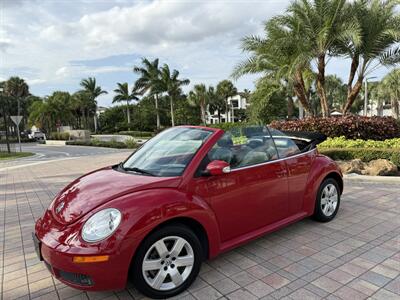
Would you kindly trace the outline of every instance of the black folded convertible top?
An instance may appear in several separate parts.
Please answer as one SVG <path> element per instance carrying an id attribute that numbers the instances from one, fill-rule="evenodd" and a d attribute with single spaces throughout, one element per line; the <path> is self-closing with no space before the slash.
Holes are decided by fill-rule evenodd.
<path id="1" fill-rule="evenodd" d="M 327 139 L 327 136 L 321 133 L 315 132 L 295 131 L 281 131 L 284 133 L 288 136 L 290 137 L 299 138 L 305 140 L 309 142 L 314 142 L 317 144 L 321 143 Z"/>

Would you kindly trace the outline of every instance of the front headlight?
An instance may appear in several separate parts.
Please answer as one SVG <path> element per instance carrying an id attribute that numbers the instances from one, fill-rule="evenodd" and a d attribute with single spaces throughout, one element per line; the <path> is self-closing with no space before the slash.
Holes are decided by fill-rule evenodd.
<path id="1" fill-rule="evenodd" d="M 112 208 L 107 208 L 96 213 L 87 220 L 84 225 L 82 231 L 82 238 L 87 242 L 96 242 L 104 239 L 112 234 L 117 228 L 120 223 L 121 219 L 121 214 L 119 210 Z"/>

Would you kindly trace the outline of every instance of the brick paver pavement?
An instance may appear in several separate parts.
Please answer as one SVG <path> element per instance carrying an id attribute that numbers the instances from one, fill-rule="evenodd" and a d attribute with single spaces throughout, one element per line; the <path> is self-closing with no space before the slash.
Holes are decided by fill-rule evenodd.
<path id="1" fill-rule="evenodd" d="M 225 297 L 231 299 L 332 299 L 400 299 L 400 184 L 367 183 L 347 181 L 340 210 L 334 222 L 323 224 L 307 219 L 247 244 L 204 264 L 199 277 L 188 291 L 176 298 L 195 299 L 216 299 Z M 8 170 L 0 170 L 0 293 L 3 299 L 58 299 L 139 299 L 143 297 L 129 284 L 125 290 L 117 292 L 95 293 L 86 293 L 66 286 L 50 276 L 44 265 L 37 259 L 31 237 L 34 223 L 62 187 L 76 177 L 95 168 L 120 161 L 125 157 L 126 152 L 107 155 L 70 159 Z"/>

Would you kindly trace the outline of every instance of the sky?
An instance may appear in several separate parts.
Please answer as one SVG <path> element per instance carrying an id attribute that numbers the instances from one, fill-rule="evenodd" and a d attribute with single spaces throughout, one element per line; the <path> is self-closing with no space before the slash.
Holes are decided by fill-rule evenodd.
<path id="1" fill-rule="evenodd" d="M 0 0 L 0 81 L 5 80 L 11 76 L 19 76 L 25 79 L 29 85 L 32 95 L 45 96 L 56 90 L 68 91 L 72 93 L 80 89 L 79 83 L 82 78 L 95 77 L 99 85 L 109 93 L 98 98 L 98 105 L 110 107 L 117 82 L 128 82 L 131 86 L 137 77 L 132 71 L 134 65 L 139 65 L 142 57 L 146 57 L 150 59 L 159 58 L 161 64 L 167 63 L 170 67 L 179 70 L 182 77 L 190 79 L 191 83 L 187 88 L 199 83 L 215 85 L 221 80 L 230 78 L 233 67 L 248 56 L 240 48 L 242 37 L 250 35 L 262 35 L 264 22 L 275 15 L 283 13 L 290 2 L 289 0 L 206 0 L 202 1 L 188 0 L 162 0 L 144 1 L 120 0 Z M 349 62 L 345 60 L 333 59 L 328 62 L 327 72 L 345 79 L 349 70 Z M 254 89 L 254 80 L 260 76 L 244 76 L 233 83 L 240 89 Z M 380 78 L 388 71 L 384 68 L 380 68 L 370 75 Z"/>

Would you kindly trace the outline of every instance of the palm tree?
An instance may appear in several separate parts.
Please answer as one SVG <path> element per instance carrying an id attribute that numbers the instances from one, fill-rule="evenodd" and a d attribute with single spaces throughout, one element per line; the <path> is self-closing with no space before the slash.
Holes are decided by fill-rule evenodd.
<path id="1" fill-rule="evenodd" d="M 18 77 L 11 77 L 5 82 L 4 87 L 4 92 L 6 97 L 8 96 L 12 100 L 16 101 L 17 107 L 17 115 L 19 116 L 21 115 L 20 108 L 20 103 L 22 99 L 24 101 L 26 97 L 30 95 L 29 91 L 29 87 L 26 82 L 22 79 Z M 19 145 L 20 143 L 20 126 L 19 122 L 16 123 L 18 137 Z M 20 147 L 20 151 L 22 151 L 21 148 L 21 144 Z"/>
<path id="2" fill-rule="evenodd" d="M 392 114 L 394 118 L 399 119 L 399 115 L 400 95 L 400 69 L 394 69 L 388 74 L 384 77 L 381 84 L 383 89 L 384 89 L 389 97 L 391 102 Z"/>
<path id="3" fill-rule="evenodd" d="M 22 78 L 16 77 L 10 77 L 4 84 L 4 91 L 5 95 L 9 97 L 11 101 L 11 108 L 15 107 L 18 110 L 10 113 L 16 113 L 17 115 L 21 115 L 21 101 L 24 102 L 29 95 L 30 95 L 29 91 L 29 87 L 27 83 Z M 27 111 L 23 111 L 22 115 L 26 115 Z"/>
<path id="4" fill-rule="evenodd" d="M 130 124 L 130 117 L 129 102 L 132 100 L 139 100 L 138 95 L 140 95 L 134 88 L 130 93 L 129 90 L 128 83 L 117 83 L 118 87 L 118 88 L 114 90 L 115 94 L 116 94 L 113 99 L 113 103 L 124 101 L 126 101 L 127 111 L 127 123 Z"/>
<path id="5" fill-rule="evenodd" d="M 221 113 L 225 113 L 225 101 L 223 97 L 217 93 L 214 87 L 210 86 L 207 91 L 209 102 L 208 107 L 209 105 L 209 111 L 212 115 L 215 111 L 217 111 L 218 117 L 218 123 L 221 123 Z"/>
<path id="6" fill-rule="evenodd" d="M 217 92 L 225 101 L 225 108 L 226 118 L 225 122 L 229 122 L 228 121 L 229 104 L 228 101 L 229 97 L 235 96 L 237 94 L 237 90 L 236 88 L 231 81 L 227 80 L 222 80 L 224 81 L 219 82 L 217 86 Z"/>
<path id="7" fill-rule="evenodd" d="M 178 79 L 179 75 L 179 71 L 173 70 L 171 74 L 168 64 L 164 64 L 161 70 L 160 78 L 161 90 L 167 92 L 170 101 L 171 121 L 171 125 L 175 127 L 174 112 L 173 104 L 175 100 L 182 92 L 181 87 L 190 83 L 190 79 Z"/>
<path id="8" fill-rule="evenodd" d="M 133 68 L 133 72 L 139 75 L 139 78 L 136 80 L 134 89 L 137 90 L 143 94 L 147 93 L 151 96 L 155 96 L 155 104 L 157 123 L 157 129 L 160 130 L 160 118 L 158 106 L 159 94 L 163 92 L 161 88 L 162 86 L 160 80 L 159 59 L 155 59 L 155 60 L 151 62 L 146 58 L 142 58 L 142 66 L 140 67 L 136 66 Z"/>
<path id="9" fill-rule="evenodd" d="M 367 1 L 363 1 L 359 0 L 350 5 L 349 10 L 353 16 L 353 22 L 357 24 L 359 29 L 360 41 L 355 42 L 350 39 L 338 44 L 338 53 L 352 59 L 347 86 L 347 97 L 345 105 L 343 107 L 343 113 L 348 113 L 350 109 L 361 89 L 363 81 L 367 75 L 381 65 L 388 66 L 393 65 L 400 62 L 400 48 L 397 43 L 400 39 L 400 17 L 396 10 L 396 1 L 381 1 L 377 0 Z M 357 79 L 354 85 L 353 84 L 357 73 Z"/>
<path id="10" fill-rule="evenodd" d="M 198 84 L 194 86 L 193 90 L 189 92 L 188 99 L 190 103 L 194 106 L 200 107 L 201 115 L 201 119 L 203 124 L 206 125 L 206 108 L 209 102 L 209 96 L 207 93 L 207 89 L 205 85 L 203 84 Z"/>
<path id="11" fill-rule="evenodd" d="M 307 79 L 312 77 L 312 73 L 310 64 L 311 58 L 309 54 L 311 49 L 308 44 L 304 43 L 302 34 L 299 28 L 299 22 L 294 18 L 288 18 L 285 16 L 277 16 L 265 23 L 265 38 L 254 36 L 245 37 L 242 41 L 242 50 L 250 53 L 250 57 L 246 60 L 238 64 L 234 69 L 232 76 L 236 79 L 246 74 L 254 74 L 261 73 L 270 80 L 274 77 L 277 82 L 286 82 L 288 86 L 292 88 L 297 98 L 308 115 L 313 115 L 309 98 L 309 87 L 307 87 Z"/>
<path id="12" fill-rule="evenodd" d="M 101 87 L 96 85 L 96 79 L 91 77 L 82 80 L 79 84 L 83 87 L 83 91 L 86 92 L 90 99 L 95 105 L 96 108 L 94 112 L 94 121 L 95 133 L 97 130 L 97 121 L 96 117 L 97 105 L 96 98 L 101 95 L 103 94 L 107 94 L 108 92 L 104 90 L 101 89 Z"/>
<path id="13" fill-rule="evenodd" d="M 333 51 L 336 44 L 341 43 L 350 39 L 356 44 L 359 44 L 360 36 L 358 25 L 352 19 L 351 15 L 347 9 L 346 0 L 300 0 L 292 3 L 288 9 L 288 19 L 293 18 L 299 25 L 300 32 L 303 38 L 303 42 L 308 44 L 310 49 L 309 55 L 316 60 L 317 68 L 316 88 L 320 101 L 323 116 L 329 116 L 329 108 L 325 88 L 325 72 L 328 55 Z"/>

